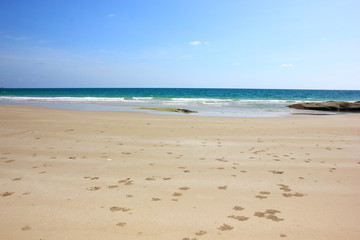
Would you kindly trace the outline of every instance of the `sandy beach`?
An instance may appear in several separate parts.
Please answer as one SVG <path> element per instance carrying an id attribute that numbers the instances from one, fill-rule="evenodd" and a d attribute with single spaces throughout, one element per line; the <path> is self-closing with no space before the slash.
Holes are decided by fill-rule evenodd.
<path id="1" fill-rule="evenodd" d="M 61 239 L 157 239 L 200 239 L 327 239 L 360 239 L 360 124 L 360 114 L 330 116 L 293 116 L 278 118 L 234 118 L 156 115 L 132 112 L 99 112 L 60 110 L 23 106 L 10 106 L 0 105 L 0 239 L 54 240 Z"/>

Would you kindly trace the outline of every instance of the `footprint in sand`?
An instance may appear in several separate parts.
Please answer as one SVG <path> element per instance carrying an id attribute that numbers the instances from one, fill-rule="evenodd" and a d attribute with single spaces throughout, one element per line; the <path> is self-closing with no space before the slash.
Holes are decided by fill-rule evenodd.
<path id="1" fill-rule="evenodd" d="M 175 192 L 171 195 L 176 196 L 182 196 L 182 194 L 183 193 Z"/>
<path id="2" fill-rule="evenodd" d="M 223 224 L 222 226 L 218 227 L 219 230 L 224 231 L 228 231 L 233 229 L 233 227 L 227 224 Z"/>
<path id="3" fill-rule="evenodd" d="M 111 185 L 109 186 L 108 187 L 108 188 L 113 189 L 114 188 L 118 188 L 118 185 Z"/>
<path id="4" fill-rule="evenodd" d="M 228 216 L 228 218 L 237 219 L 235 220 L 242 221 L 246 221 L 250 218 L 249 217 L 234 215 L 230 215 L 232 216 Z"/>
<path id="5" fill-rule="evenodd" d="M 189 190 L 189 187 L 179 187 L 179 189 L 185 191 Z"/>
<path id="6" fill-rule="evenodd" d="M 152 198 L 152 201 L 161 201 L 161 199 L 159 198 Z"/>
<path id="7" fill-rule="evenodd" d="M 280 190 L 287 192 L 290 192 L 291 191 L 291 187 L 290 189 L 289 186 L 282 184 L 278 184 L 279 187 L 280 185 Z"/>
<path id="8" fill-rule="evenodd" d="M 112 212 L 119 211 L 126 212 L 132 209 L 128 208 L 115 206 L 112 207 L 110 207 L 110 211 Z"/>
<path id="9" fill-rule="evenodd" d="M 25 231 L 31 230 L 31 227 L 29 226 L 25 226 L 21 228 L 24 232 Z"/>
<path id="10" fill-rule="evenodd" d="M 132 182 L 134 181 L 129 178 L 124 179 L 117 182 L 120 183 L 121 183 L 125 185 L 133 185 L 134 183 Z"/>
<path id="11" fill-rule="evenodd" d="M 266 199 L 268 197 L 266 196 L 260 195 L 256 195 L 255 198 L 262 199 Z"/>
<path id="12" fill-rule="evenodd" d="M 96 191 L 100 189 L 101 189 L 101 187 L 95 186 L 96 187 L 91 187 L 87 188 L 87 190 L 92 191 Z"/>
<path id="13" fill-rule="evenodd" d="M 241 211 L 245 209 L 244 208 L 240 206 L 234 206 L 233 209 L 237 211 Z"/>
<path id="14" fill-rule="evenodd" d="M 22 177 L 20 177 L 12 179 L 12 181 L 18 181 L 22 180 Z"/>
<path id="15" fill-rule="evenodd" d="M 120 222 L 115 225 L 121 227 L 122 227 L 126 225 L 128 223 L 124 222 Z"/>
<path id="16" fill-rule="evenodd" d="M 285 197 L 294 197 L 292 196 L 297 197 L 302 197 L 306 195 L 301 193 L 295 192 L 297 193 L 291 194 L 293 193 L 283 193 L 282 195 Z"/>
<path id="17" fill-rule="evenodd" d="M 196 236 L 201 236 L 207 233 L 207 231 L 201 230 L 195 233 Z"/>
<path id="18" fill-rule="evenodd" d="M 284 219 L 278 217 L 274 214 L 281 213 L 279 210 L 272 209 L 268 209 L 264 212 L 256 212 L 255 211 L 254 216 L 262 218 L 265 218 L 273 221 L 280 222 L 278 221 L 283 221 Z"/>
<path id="19" fill-rule="evenodd" d="M 149 177 L 144 180 L 150 181 L 154 181 L 156 179 L 153 177 Z"/>
<path id="20" fill-rule="evenodd" d="M 221 190 L 226 190 L 227 188 L 227 186 L 225 185 L 223 186 L 218 186 L 218 189 Z"/>
<path id="21" fill-rule="evenodd" d="M 265 191 L 260 191 L 262 192 L 258 192 L 262 195 L 267 195 L 271 194 L 271 192 Z"/>
<path id="22" fill-rule="evenodd" d="M 2 196 L 0 197 L 5 197 L 10 196 L 14 194 L 14 192 L 5 192 L 0 194 Z"/>

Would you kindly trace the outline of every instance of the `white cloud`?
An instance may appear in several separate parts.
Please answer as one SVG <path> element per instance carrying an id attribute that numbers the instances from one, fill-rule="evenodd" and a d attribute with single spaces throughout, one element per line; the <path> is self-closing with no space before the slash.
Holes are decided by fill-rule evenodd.
<path id="1" fill-rule="evenodd" d="M 19 41 L 28 39 L 28 37 L 24 36 L 17 37 L 8 35 L 6 36 L 5 37 L 5 38 L 10 39 L 15 41 Z"/>
<path id="2" fill-rule="evenodd" d="M 188 43 L 191 45 L 196 46 L 203 44 L 202 43 L 201 41 L 193 41 Z"/>
<path id="3" fill-rule="evenodd" d="M 112 13 L 111 13 L 106 16 L 110 17 L 115 17 L 116 15 Z"/>
<path id="4" fill-rule="evenodd" d="M 282 64 L 279 66 L 284 67 L 294 67 L 294 64 L 288 63 L 290 64 Z"/>

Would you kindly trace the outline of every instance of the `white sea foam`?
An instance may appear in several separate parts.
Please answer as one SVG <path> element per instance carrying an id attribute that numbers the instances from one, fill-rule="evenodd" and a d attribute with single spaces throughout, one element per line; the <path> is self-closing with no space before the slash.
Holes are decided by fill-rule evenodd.
<path id="1" fill-rule="evenodd" d="M 5 96 L 0 96 L 0 101 L 21 102 L 75 102 L 79 103 L 85 102 L 83 103 L 100 102 L 117 102 L 125 100 L 124 98 L 112 98 L 92 97 L 33 97 Z"/>
<path id="2" fill-rule="evenodd" d="M 79 103 L 108 103 L 143 104 L 156 104 L 171 105 L 182 106 L 180 105 L 189 106 L 202 106 L 215 107 L 232 106 L 234 107 L 244 105 L 257 105 L 266 104 L 264 105 L 273 104 L 275 105 L 280 104 L 287 104 L 303 102 L 299 100 L 282 100 L 250 99 L 231 99 L 203 98 L 165 98 L 143 97 L 132 97 L 128 99 L 121 97 L 54 97 L 32 97 L 10 96 L 0 96 L 0 101 L 19 102 L 63 102 L 72 103 L 70 102 Z"/>
<path id="3" fill-rule="evenodd" d="M 217 111 L 236 111 L 248 109 L 279 109 L 291 104 L 303 102 L 299 100 L 288 100 L 284 99 L 280 100 L 272 99 L 233 99 L 229 98 L 225 99 L 215 98 L 167 98 L 145 97 L 132 97 L 128 98 L 120 97 L 49 97 L 32 97 L 10 96 L 0 96 L 0 102 L 31 103 L 76 103 L 97 104 L 113 106 L 135 107 L 133 108 L 142 107 L 159 107 L 164 106 L 184 108 L 190 108 L 198 110 L 205 109 Z"/>
<path id="4" fill-rule="evenodd" d="M 154 98 L 152 97 L 132 97 L 132 99 L 137 100 L 151 100 Z"/>

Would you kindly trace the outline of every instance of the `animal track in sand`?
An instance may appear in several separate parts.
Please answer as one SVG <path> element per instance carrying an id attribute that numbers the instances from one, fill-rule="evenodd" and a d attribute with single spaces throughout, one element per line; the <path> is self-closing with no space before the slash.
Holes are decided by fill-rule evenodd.
<path id="1" fill-rule="evenodd" d="M 27 226 L 22 227 L 21 230 L 26 231 L 31 230 L 31 227 L 27 225 Z"/>
<path id="2" fill-rule="evenodd" d="M 92 191 L 96 191 L 100 189 L 101 189 L 101 187 L 95 186 L 96 187 L 91 187 L 87 188 L 87 190 Z"/>
<path id="3" fill-rule="evenodd" d="M 113 188 L 117 188 L 119 186 L 117 185 L 112 185 L 108 186 L 108 188 L 113 189 Z"/>
<path id="4" fill-rule="evenodd" d="M 218 189 L 221 190 L 226 190 L 227 188 L 227 186 L 225 185 L 223 186 L 218 186 Z"/>
<path id="5" fill-rule="evenodd" d="M 182 196 L 182 193 L 176 192 L 175 192 L 171 195 L 174 196 Z"/>
<path id="6" fill-rule="evenodd" d="M 189 190 L 189 187 L 179 187 L 180 190 L 184 190 L 185 191 Z"/>
<path id="7" fill-rule="evenodd" d="M 274 174 L 283 174 L 284 172 L 285 171 L 281 171 L 271 170 L 273 171 L 268 171 Z"/>
<path id="8" fill-rule="evenodd" d="M 115 225 L 121 227 L 122 227 L 126 225 L 128 223 L 124 222 L 120 222 Z"/>
<path id="9" fill-rule="evenodd" d="M 218 227 L 219 230 L 224 231 L 228 231 L 233 229 L 233 227 L 227 224 L 223 224 L 222 226 Z"/>
<path id="10" fill-rule="evenodd" d="M 249 217 L 234 215 L 230 215 L 232 216 L 228 216 L 228 218 L 237 219 L 235 220 L 242 221 L 246 221 L 250 218 Z"/>
<path id="11" fill-rule="evenodd" d="M 128 208 L 115 206 L 112 207 L 110 207 L 110 210 L 111 212 L 118 211 L 126 212 L 132 209 Z"/>
<path id="12" fill-rule="evenodd" d="M 5 197 L 10 196 L 14 194 L 14 192 L 5 192 L 0 194 L 2 196 L 0 197 Z"/>

